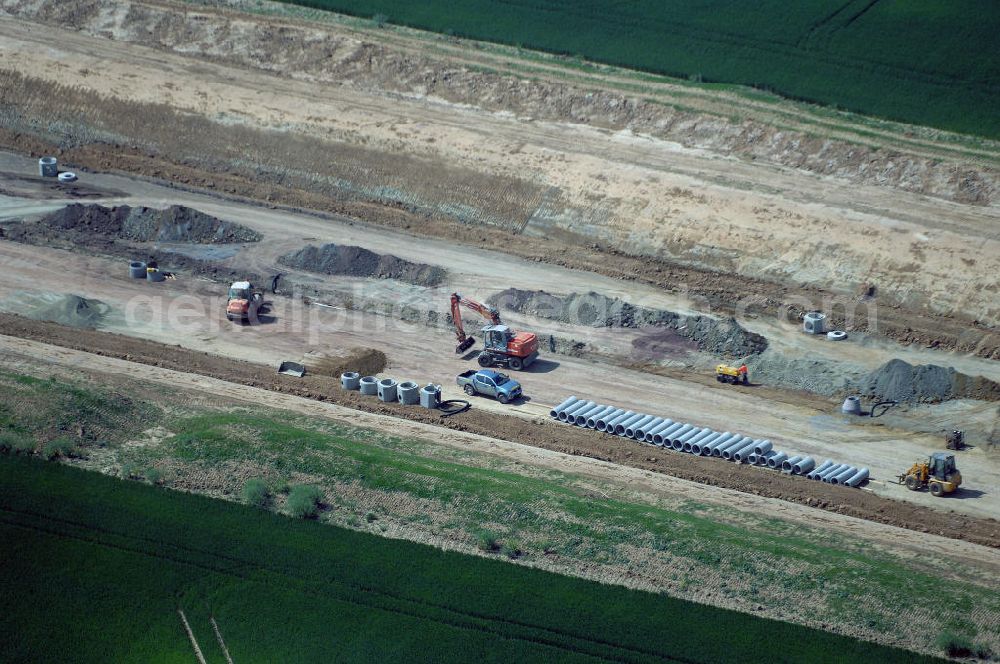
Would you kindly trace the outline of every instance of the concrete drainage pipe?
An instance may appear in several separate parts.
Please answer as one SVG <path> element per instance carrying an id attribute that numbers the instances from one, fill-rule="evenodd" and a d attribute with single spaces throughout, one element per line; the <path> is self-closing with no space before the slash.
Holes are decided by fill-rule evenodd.
<path id="1" fill-rule="evenodd" d="M 767 463 L 769 468 L 776 469 L 780 468 L 782 463 L 789 457 L 785 452 L 779 451 L 778 450 L 777 454 L 769 458 Z"/>
<path id="2" fill-rule="evenodd" d="M 712 450 L 712 456 L 715 457 L 721 458 L 725 449 L 739 441 L 743 438 L 742 434 L 731 434 L 731 435 L 719 441 L 717 441 Z"/>
<path id="3" fill-rule="evenodd" d="M 830 484 L 840 484 L 858 472 L 858 469 L 852 466 L 848 466 L 847 468 L 833 475 L 830 479 Z"/>
<path id="4" fill-rule="evenodd" d="M 565 400 L 558 405 L 554 407 L 550 410 L 550 417 L 554 418 L 558 418 L 558 414 L 569 407 L 573 404 L 577 403 L 580 400 L 574 396 L 570 396 Z"/>
<path id="5" fill-rule="evenodd" d="M 597 413 L 591 415 L 587 418 L 586 425 L 587 428 L 595 429 L 599 420 L 607 415 L 619 409 L 613 406 L 606 406 Z"/>
<path id="6" fill-rule="evenodd" d="M 432 384 L 428 384 L 420 389 L 420 404 L 423 408 L 430 409 L 436 409 L 440 402 L 440 386 Z"/>
<path id="7" fill-rule="evenodd" d="M 734 441 L 724 448 L 721 453 L 721 457 L 726 460 L 732 460 L 734 454 L 743 448 L 753 443 L 753 439 L 744 436 Z"/>
<path id="8" fill-rule="evenodd" d="M 662 417 L 655 417 L 653 420 L 645 424 L 640 428 L 636 428 L 635 439 L 641 441 L 646 442 L 647 435 L 649 431 L 663 423 L 666 419 Z"/>
<path id="9" fill-rule="evenodd" d="M 824 472 L 831 467 L 834 463 L 832 460 L 828 459 L 819 466 L 820 467 L 815 468 L 808 473 L 807 477 L 810 479 L 819 479 L 819 475 Z"/>
<path id="10" fill-rule="evenodd" d="M 779 451 L 771 450 L 761 455 L 758 455 L 757 460 L 755 464 L 763 467 L 769 467 L 769 460 L 779 454 Z"/>
<path id="11" fill-rule="evenodd" d="M 755 445 L 758 441 L 751 440 L 749 443 L 739 448 L 731 454 L 731 460 L 737 463 L 742 463 L 746 461 L 748 456 L 752 453 Z"/>
<path id="12" fill-rule="evenodd" d="M 145 262 L 137 261 L 131 261 L 129 264 L 129 274 L 130 278 L 139 279 L 145 279 L 147 275 L 147 267 Z"/>
<path id="13" fill-rule="evenodd" d="M 378 383 L 377 378 L 370 376 L 365 376 L 360 379 L 359 386 L 360 393 L 364 395 L 371 396 L 378 394 Z"/>
<path id="14" fill-rule="evenodd" d="M 378 381 L 377 393 L 380 400 L 384 402 L 395 402 L 397 399 L 397 382 L 391 378 L 386 378 Z"/>
<path id="15" fill-rule="evenodd" d="M 769 451 L 773 448 L 773 443 L 769 440 L 765 439 L 757 443 L 754 448 L 754 452 L 759 455 L 763 454 Z"/>
<path id="16" fill-rule="evenodd" d="M 840 472 L 847 468 L 847 464 L 835 464 L 830 468 L 823 472 L 820 476 L 821 481 L 828 483 L 830 482 L 830 480 L 835 474 Z"/>
<path id="17" fill-rule="evenodd" d="M 582 427 L 586 426 L 587 421 L 590 416 L 594 415 L 603 410 L 606 406 L 602 404 L 596 404 L 593 406 L 574 413 L 572 423 L 578 426 Z"/>
<path id="18" fill-rule="evenodd" d="M 660 446 L 670 446 L 672 435 L 690 425 L 680 422 L 675 422 L 675 423 L 665 428 L 659 428 L 659 430 L 653 432 L 653 444 Z"/>
<path id="19" fill-rule="evenodd" d="M 343 389 L 348 390 L 357 390 L 360 386 L 360 374 L 356 372 L 344 372 L 341 376 L 341 384 Z"/>
<path id="20" fill-rule="evenodd" d="M 624 409 L 616 408 L 614 410 L 598 419 L 597 423 L 595 428 L 599 431 L 605 431 L 610 423 L 626 412 Z"/>
<path id="21" fill-rule="evenodd" d="M 637 413 L 626 419 L 621 420 L 616 424 L 614 433 L 620 436 L 624 436 L 628 426 L 630 426 L 647 416 L 642 413 Z"/>
<path id="22" fill-rule="evenodd" d="M 644 417 L 632 423 L 626 427 L 625 436 L 629 438 L 635 438 L 642 427 L 656 419 L 655 416 L 649 415 L 645 415 Z"/>
<path id="23" fill-rule="evenodd" d="M 634 411 L 627 410 L 613 418 L 608 419 L 605 429 L 606 432 L 612 434 L 616 433 L 617 428 L 617 424 L 628 420 L 636 414 Z"/>
<path id="24" fill-rule="evenodd" d="M 700 456 L 702 452 L 702 443 L 718 435 L 718 432 L 708 429 L 685 443 L 684 451 Z"/>
<path id="25" fill-rule="evenodd" d="M 603 404 L 596 403 L 588 408 L 582 408 L 574 413 L 572 417 L 567 421 L 571 424 L 574 424 L 579 427 L 586 426 L 588 417 L 595 415 L 605 409 Z"/>
<path id="26" fill-rule="evenodd" d="M 842 483 L 852 487 L 857 487 L 869 478 L 869 468 L 863 468 L 847 480 Z"/>
<path id="27" fill-rule="evenodd" d="M 420 402 L 419 387 L 415 382 L 409 381 L 405 381 L 398 384 L 397 389 L 397 397 L 400 404 L 407 405 L 414 405 Z"/>
<path id="28" fill-rule="evenodd" d="M 781 466 L 781 470 L 790 474 L 795 464 L 802 460 L 802 456 L 798 455 L 787 458 L 783 460 Z"/>
<path id="29" fill-rule="evenodd" d="M 597 431 L 615 431 L 615 422 L 636 415 L 632 411 L 621 408 L 597 421 Z"/>
<path id="30" fill-rule="evenodd" d="M 793 465 L 792 470 L 793 474 L 802 475 L 810 472 L 815 466 L 815 462 L 811 457 L 805 456 Z"/>
<path id="31" fill-rule="evenodd" d="M 594 402 L 590 401 L 578 401 L 567 408 L 559 412 L 557 416 L 560 421 L 571 423 L 575 422 L 575 415 L 577 412 L 581 412 L 594 406 Z"/>
<path id="32" fill-rule="evenodd" d="M 677 424 L 671 419 L 667 418 L 657 426 L 652 428 L 649 428 L 645 435 L 646 442 L 657 444 L 655 440 L 656 434 L 660 433 L 669 429 Z"/>

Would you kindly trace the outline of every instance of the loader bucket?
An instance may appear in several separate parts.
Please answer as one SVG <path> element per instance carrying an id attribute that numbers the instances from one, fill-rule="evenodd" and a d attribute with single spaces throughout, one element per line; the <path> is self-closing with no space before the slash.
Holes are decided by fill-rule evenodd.
<path id="1" fill-rule="evenodd" d="M 475 344 L 475 337 L 468 337 L 463 341 L 456 346 L 456 354 L 460 354 L 467 350 Z"/>
<path id="2" fill-rule="evenodd" d="M 302 364 L 290 361 L 283 361 L 279 366 L 278 373 L 297 377 L 302 377 L 306 372 L 306 367 Z"/>

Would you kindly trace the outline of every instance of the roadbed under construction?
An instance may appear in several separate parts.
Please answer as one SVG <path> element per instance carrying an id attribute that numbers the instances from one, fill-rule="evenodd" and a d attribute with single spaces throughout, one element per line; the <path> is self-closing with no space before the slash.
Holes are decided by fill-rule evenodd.
<path id="1" fill-rule="evenodd" d="M 817 482 L 742 465 L 720 463 L 716 460 L 682 454 L 539 418 L 531 420 L 476 408 L 457 416 L 443 419 L 438 412 L 383 402 L 341 389 L 335 377 L 309 374 L 301 379 L 278 375 L 272 367 L 235 360 L 179 347 L 95 330 L 83 330 L 8 314 L 0 314 L 0 334 L 187 373 L 191 373 L 380 414 L 394 416 L 569 454 L 593 458 L 705 484 L 791 502 L 888 525 L 992 547 L 1000 549 L 1000 521 L 932 509 L 915 504 L 893 500 L 864 491 Z"/>

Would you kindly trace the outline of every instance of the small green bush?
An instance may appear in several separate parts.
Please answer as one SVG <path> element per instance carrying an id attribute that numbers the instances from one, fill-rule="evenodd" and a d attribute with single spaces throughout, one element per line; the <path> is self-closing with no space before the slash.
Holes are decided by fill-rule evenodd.
<path id="1" fill-rule="evenodd" d="M 27 437 L 16 437 L 12 442 L 11 451 L 16 454 L 31 455 L 36 452 L 37 446 L 35 440 Z"/>
<path id="2" fill-rule="evenodd" d="M 368 512 L 365 517 L 368 523 L 371 523 L 377 520 L 378 517 L 372 512 Z"/>
<path id="3" fill-rule="evenodd" d="M 22 438 L 12 432 L 6 431 L 0 433 L 0 453 L 9 453 L 16 450 L 18 445 Z"/>
<path id="4" fill-rule="evenodd" d="M 270 498 L 270 492 L 264 480 L 257 478 L 248 479 L 243 487 L 241 496 L 244 503 L 253 506 L 260 508 L 265 508 L 269 504 Z"/>
<path id="5" fill-rule="evenodd" d="M 991 649 L 988 645 L 984 644 L 977 644 L 974 648 L 974 652 L 976 657 L 983 660 L 988 660 L 992 658 L 993 653 Z"/>
<path id="6" fill-rule="evenodd" d="M 492 532 L 483 530 L 476 534 L 476 538 L 477 548 L 482 551 L 489 552 L 494 552 L 500 549 L 500 545 L 497 536 Z"/>
<path id="7" fill-rule="evenodd" d="M 382 13 L 378 13 L 373 16 L 372 20 L 377 28 L 385 28 L 388 22 L 388 16 Z"/>
<path id="8" fill-rule="evenodd" d="M 122 478 L 127 480 L 135 478 L 135 467 L 132 463 L 127 463 L 122 466 L 121 470 L 121 474 Z"/>
<path id="9" fill-rule="evenodd" d="M 520 544 L 516 541 L 511 541 L 504 544 L 502 548 L 502 553 L 512 560 L 520 558 L 523 554 L 523 551 Z"/>
<path id="10" fill-rule="evenodd" d="M 44 445 L 43 454 L 47 459 L 52 460 L 61 457 L 69 456 L 75 446 L 73 442 L 66 438 L 59 438 L 49 441 Z"/>
<path id="11" fill-rule="evenodd" d="M 971 642 L 967 637 L 959 635 L 949 631 L 940 634 L 937 640 L 937 645 L 950 657 L 969 657 L 973 652 L 973 646 Z"/>
<path id="12" fill-rule="evenodd" d="M 163 473 L 159 470 L 155 468 L 150 468 L 143 473 L 146 479 L 149 483 L 154 485 L 158 484 L 162 481 L 163 477 Z"/>
<path id="13" fill-rule="evenodd" d="M 298 485 L 291 488 L 287 502 L 287 510 L 290 515 L 300 518 L 314 518 L 318 515 L 320 502 L 323 498 L 322 490 L 318 487 L 310 485 Z"/>

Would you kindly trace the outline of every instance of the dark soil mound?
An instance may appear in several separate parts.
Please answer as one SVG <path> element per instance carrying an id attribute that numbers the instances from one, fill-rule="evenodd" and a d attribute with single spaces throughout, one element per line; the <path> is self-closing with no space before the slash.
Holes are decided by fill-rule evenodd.
<path id="1" fill-rule="evenodd" d="M 238 224 L 227 222 L 188 207 L 174 206 L 161 210 L 145 207 L 116 206 L 111 208 L 93 204 L 72 204 L 45 217 L 40 223 L 54 230 L 65 231 L 78 231 L 140 242 L 186 242 L 203 244 L 253 242 L 261 240 L 259 233 Z"/>
<path id="2" fill-rule="evenodd" d="M 331 357 L 323 358 L 314 365 L 310 365 L 309 369 L 312 374 L 330 376 L 339 379 L 342 373 L 350 371 L 358 372 L 364 375 L 375 375 L 384 370 L 387 364 L 387 356 L 381 350 L 359 347 L 350 349 L 346 357 Z"/>
<path id="3" fill-rule="evenodd" d="M 634 306 L 617 298 L 609 298 L 595 292 L 557 296 L 541 291 L 529 291 L 511 288 L 490 297 L 487 302 L 501 311 L 511 311 L 576 325 L 595 327 L 615 327 L 634 328 L 657 327 L 674 331 L 677 337 L 693 342 L 701 350 L 737 357 L 759 353 L 767 348 L 767 341 L 763 336 L 747 331 L 732 318 L 718 319 L 705 316 L 687 316 L 668 311 Z"/>
<path id="4" fill-rule="evenodd" d="M 357 246 L 327 244 L 319 247 L 310 245 L 298 251 L 279 258 L 279 262 L 290 267 L 329 274 L 364 277 L 389 278 L 423 286 L 436 286 L 442 282 L 446 273 L 442 268 L 425 264 L 415 263 L 387 254 L 379 254 Z"/>
<path id="5" fill-rule="evenodd" d="M 912 365 L 900 359 L 892 359 L 867 377 L 862 386 L 862 393 L 872 399 L 911 402 L 935 403 L 951 399 L 962 398 L 989 400 L 1000 400 L 1000 384 L 981 376 L 971 376 L 957 372 L 954 368 L 935 365 Z"/>

